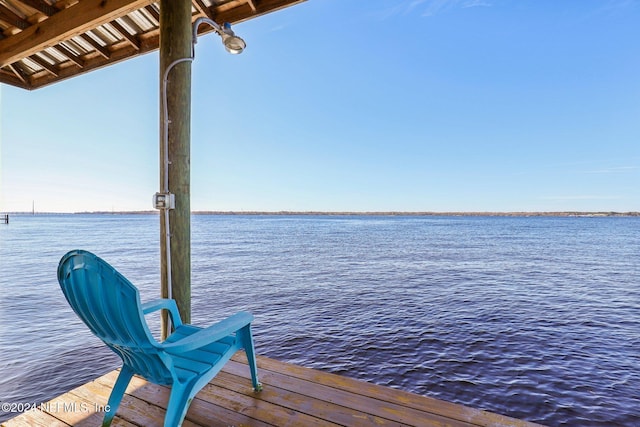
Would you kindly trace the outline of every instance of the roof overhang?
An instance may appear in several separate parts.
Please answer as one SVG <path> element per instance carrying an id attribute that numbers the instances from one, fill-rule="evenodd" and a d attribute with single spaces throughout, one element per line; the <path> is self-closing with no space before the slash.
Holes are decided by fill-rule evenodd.
<path id="1" fill-rule="evenodd" d="M 147 0 L 0 0 L 0 82 L 31 90 L 158 49 L 159 45 L 159 2 Z M 305 1 L 301 0 L 192 0 L 192 22 L 199 17 L 207 17 L 221 24 L 227 22 L 234 24 Z M 201 25 L 198 33 L 210 32 L 212 27 Z"/>

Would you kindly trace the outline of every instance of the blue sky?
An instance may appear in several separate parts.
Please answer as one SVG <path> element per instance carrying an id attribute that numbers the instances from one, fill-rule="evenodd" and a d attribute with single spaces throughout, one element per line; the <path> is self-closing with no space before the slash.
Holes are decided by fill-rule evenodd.
<path id="1" fill-rule="evenodd" d="M 234 26 L 234 30 L 248 42 L 243 55 L 229 56 L 214 35 L 200 37 L 192 70 L 192 210 L 453 211 L 640 211 L 640 1 L 636 0 L 370 0 L 310 0 L 306 3 Z M 151 210 L 151 197 L 159 188 L 158 52 L 31 92 L 1 86 L 1 154 L 0 211 L 30 211 L 34 201 L 37 211 Z"/>

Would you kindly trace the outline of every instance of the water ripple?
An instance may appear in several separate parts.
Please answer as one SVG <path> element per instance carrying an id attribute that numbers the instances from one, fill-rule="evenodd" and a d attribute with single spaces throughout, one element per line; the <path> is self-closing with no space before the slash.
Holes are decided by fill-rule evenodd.
<path id="1" fill-rule="evenodd" d="M 640 426 L 640 285 L 640 218 L 554 218 L 195 216 L 193 223 L 193 322 L 208 324 L 241 309 L 255 314 L 254 332 L 259 353 L 279 359 L 553 426 Z M 19 217 L 8 227 L 0 227 L 0 317 L 6 320 L 0 324 L 0 401 L 45 400 L 118 366 L 118 360 L 76 320 L 60 293 L 55 278 L 56 262 L 65 251 L 78 246 L 95 252 L 113 264 L 139 287 L 144 301 L 158 296 L 157 216 L 102 216 Z"/>

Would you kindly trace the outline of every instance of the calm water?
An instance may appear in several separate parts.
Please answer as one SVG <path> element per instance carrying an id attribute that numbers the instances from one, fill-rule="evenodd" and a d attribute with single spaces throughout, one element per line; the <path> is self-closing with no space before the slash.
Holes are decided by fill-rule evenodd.
<path id="1" fill-rule="evenodd" d="M 256 346 L 259 354 L 552 426 L 640 426 L 640 218 L 558 218 L 302 216 L 194 216 L 192 266 L 193 323 L 205 325 L 240 310 L 253 311 Z M 158 297 L 159 227 L 156 215 L 14 216 L 10 225 L 0 225 L 0 402 L 43 402 L 119 366 L 119 361 L 74 317 L 55 281 L 57 262 L 68 249 L 85 248 L 106 259 L 140 288 L 143 301 Z M 0 412 L 0 421 L 11 415 Z"/>

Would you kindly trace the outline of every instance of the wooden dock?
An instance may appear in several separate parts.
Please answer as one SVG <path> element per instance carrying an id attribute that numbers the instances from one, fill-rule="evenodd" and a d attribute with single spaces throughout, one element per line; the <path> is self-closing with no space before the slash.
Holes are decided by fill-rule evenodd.
<path id="1" fill-rule="evenodd" d="M 9 224 L 9 214 L 0 214 L 0 223 L 7 224 Z"/>
<path id="2" fill-rule="evenodd" d="M 258 357 L 259 375 L 265 389 L 259 393 L 253 393 L 244 353 L 238 353 L 210 383 L 197 394 L 190 407 L 183 427 L 246 426 L 495 426 L 537 426 L 535 424 L 410 393 L 286 363 L 263 357 Z M 100 426 L 103 415 L 103 410 L 118 372 L 116 370 L 3 423 L 2 427 L 33 427 Z M 169 393 L 169 388 L 149 383 L 140 378 L 134 377 L 119 408 L 112 426 L 138 426 L 151 427 L 162 426 Z"/>

